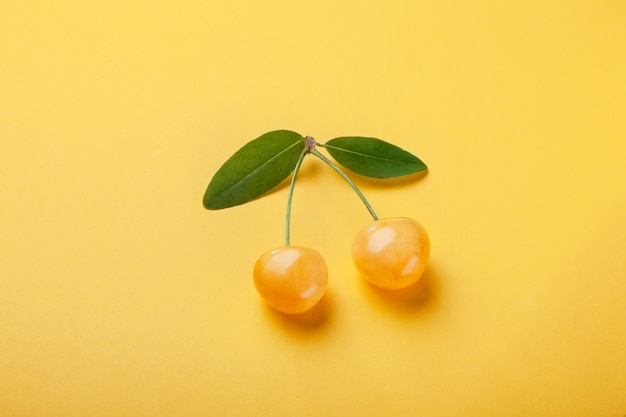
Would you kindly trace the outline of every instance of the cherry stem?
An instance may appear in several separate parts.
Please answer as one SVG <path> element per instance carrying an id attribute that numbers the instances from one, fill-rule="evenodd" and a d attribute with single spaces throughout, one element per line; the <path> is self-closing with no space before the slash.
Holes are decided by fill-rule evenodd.
<path id="1" fill-rule="evenodd" d="M 314 148 L 309 151 L 322 160 L 337 172 L 351 187 L 356 193 L 362 201 L 368 210 L 374 221 L 378 220 L 377 216 L 373 209 L 363 194 L 349 177 L 334 163 Z M 322 144 L 316 144 L 323 147 L 325 146 Z"/>
<path id="2" fill-rule="evenodd" d="M 290 246 L 290 225 L 291 209 L 293 193 L 296 179 L 299 170 L 302 162 L 306 154 L 310 152 L 309 146 L 305 146 L 305 149 L 303 149 L 296 163 L 291 180 L 288 196 L 287 202 L 286 217 L 285 240 L 286 246 Z"/>

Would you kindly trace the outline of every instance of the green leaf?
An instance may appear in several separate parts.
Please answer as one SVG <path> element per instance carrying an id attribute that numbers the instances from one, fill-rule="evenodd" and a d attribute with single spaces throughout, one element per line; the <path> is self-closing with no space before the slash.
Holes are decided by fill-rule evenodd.
<path id="1" fill-rule="evenodd" d="M 275 187 L 291 173 L 304 147 L 304 138 L 298 133 L 286 130 L 279 130 L 266 133 L 246 144 L 227 160 L 214 175 L 207 188 L 202 201 L 205 208 L 213 210 L 222 209 L 246 203 L 260 196 Z"/>
<path id="2" fill-rule="evenodd" d="M 394 145 L 376 138 L 358 137 L 341 137 L 330 140 L 325 144 L 325 148 L 338 163 L 358 174 L 374 178 L 391 178 L 408 175 L 427 170 L 427 166 L 418 158 L 410 153 Z"/>

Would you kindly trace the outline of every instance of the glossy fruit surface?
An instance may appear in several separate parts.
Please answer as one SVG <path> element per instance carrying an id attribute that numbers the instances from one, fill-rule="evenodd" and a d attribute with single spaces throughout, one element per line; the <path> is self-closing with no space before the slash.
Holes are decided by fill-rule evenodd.
<path id="1" fill-rule="evenodd" d="M 375 286 L 386 289 L 398 289 L 405 288 L 413 284 L 419 279 L 427 265 L 430 253 L 430 242 L 426 231 L 417 221 L 407 218 L 390 218 L 378 220 L 360 231 L 355 238 L 352 249 L 352 255 L 355 266 L 364 277 Z"/>
<path id="2" fill-rule="evenodd" d="M 264 253 L 255 263 L 253 273 L 255 287 L 265 301 L 277 310 L 289 314 L 295 314 L 302 313 L 312 308 L 323 297 L 328 285 L 328 272 L 326 262 L 320 254 L 312 249 L 290 245 L 281 247 Z"/>

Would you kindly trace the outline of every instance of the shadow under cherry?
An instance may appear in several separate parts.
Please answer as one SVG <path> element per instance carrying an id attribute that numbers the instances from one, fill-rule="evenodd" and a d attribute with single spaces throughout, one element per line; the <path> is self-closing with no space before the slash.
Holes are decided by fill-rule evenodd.
<path id="1" fill-rule="evenodd" d="M 381 289 L 373 285 L 360 276 L 363 292 L 371 302 L 379 308 L 395 314 L 406 316 L 417 315 L 424 313 L 433 309 L 437 303 L 440 296 L 440 279 L 435 265 L 429 265 L 416 283 L 404 289 L 392 290 Z"/>
<path id="2" fill-rule="evenodd" d="M 263 301 L 263 309 L 270 322 L 286 331 L 295 335 L 309 335 L 327 330 L 331 323 L 334 307 L 333 295 L 331 291 L 327 291 L 322 298 L 312 309 L 300 314 L 287 314 L 279 312 Z"/>

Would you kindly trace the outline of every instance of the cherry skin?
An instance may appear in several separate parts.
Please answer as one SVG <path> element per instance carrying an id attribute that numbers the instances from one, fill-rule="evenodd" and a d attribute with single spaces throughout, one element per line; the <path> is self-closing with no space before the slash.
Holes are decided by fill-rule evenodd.
<path id="1" fill-rule="evenodd" d="M 430 242 L 427 232 L 417 221 L 407 218 L 390 218 L 378 220 L 360 231 L 355 238 L 352 248 L 352 256 L 355 265 L 364 278 L 374 285 L 384 289 L 399 289 L 408 287 L 417 282 L 427 265 L 430 253 Z"/>
<path id="2" fill-rule="evenodd" d="M 264 300 L 278 311 L 289 314 L 298 314 L 309 310 L 318 303 L 323 296 L 328 286 L 328 272 L 325 260 L 318 252 L 308 248 L 288 245 L 269 251 L 260 256 L 254 265 L 253 276 L 255 287 Z"/>

